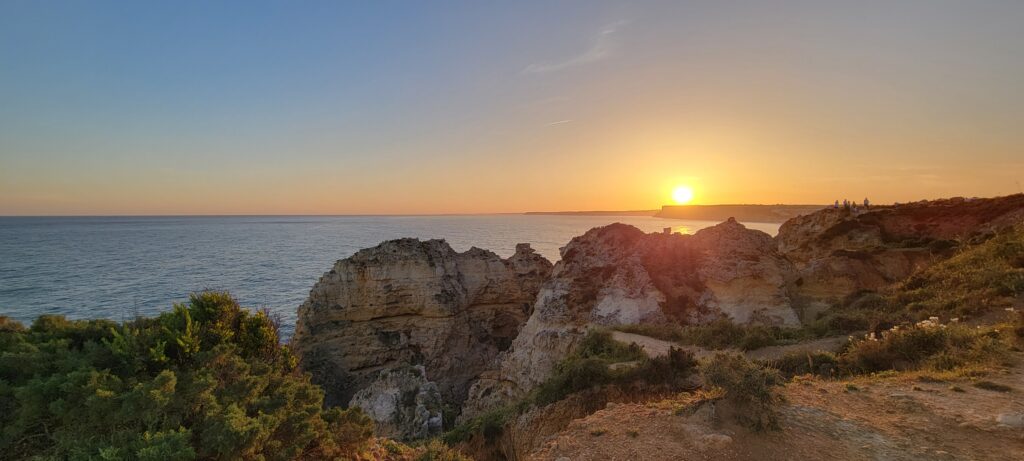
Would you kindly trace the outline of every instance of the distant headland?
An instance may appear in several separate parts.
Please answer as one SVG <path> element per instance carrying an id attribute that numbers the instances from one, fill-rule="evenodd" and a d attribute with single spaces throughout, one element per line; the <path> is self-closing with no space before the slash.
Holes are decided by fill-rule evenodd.
<path id="1" fill-rule="evenodd" d="M 540 212 L 526 212 L 525 215 L 565 215 L 588 216 L 653 216 L 659 212 L 659 210 L 637 210 L 615 211 L 591 210 L 593 211 L 554 211 L 548 212 L 544 211 Z"/>
<path id="2" fill-rule="evenodd" d="M 754 222 L 780 223 L 797 216 L 811 213 L 826 207 L 828 205 L 791 205 L 779 204 L 769 205 L 747 204 L 723 204 L 721 205 L 665 205 L 659 210 L 599 211 L 526 212 L 527 215 L 566 215 L 589 216 L 650 216 L 671 219 L 722 221 L 732 217 L 739 221 Z"/>

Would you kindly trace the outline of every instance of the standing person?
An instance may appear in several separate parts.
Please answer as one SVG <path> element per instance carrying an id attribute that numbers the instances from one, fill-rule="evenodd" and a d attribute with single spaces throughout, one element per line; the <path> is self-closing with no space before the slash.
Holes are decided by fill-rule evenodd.
<path id="1" fill-rule="evenodd" d="M 868 209 L 869 207 L 869 199 L 865 197 L 863 203 L 865 209 Z"/>
<path id="2" fill-rule="evenodd" d="M 838 209 L 839 207 L 839 201 L 840 200 L 836 199 L 834 205 L 834 209 Z"/>

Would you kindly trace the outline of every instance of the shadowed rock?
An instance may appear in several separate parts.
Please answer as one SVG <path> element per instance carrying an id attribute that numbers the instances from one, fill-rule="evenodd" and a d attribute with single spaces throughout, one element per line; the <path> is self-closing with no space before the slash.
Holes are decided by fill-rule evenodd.
<path id="1" fill-rule="evenodd" d="M 491 252 L 475 248 L 458 254 L 443 240 L 400 239 L 386 242 L 339 261 L 312 288 L 309 298 L 299 309 L 295 335 L 292 343 L 304 369 L 312 373 L 314 381 L 324 387 L 328 405 L 346 405 L 356 392 L 367 387 L 383 372 L 409 365 L 422 365 L 437 387 L 445 403 L 457 406 L 464 399 L 470 382 L 489 366 L 499 352 L 509 347 L 532 310 L 532 305 L 540 286 L 551 270 L 551 263 L 537 254 L 527 245 L 519 245 L 511 258 L 503 259 Z M 364 396 L 362 400 L 372 400 L 373 396 Z"/>

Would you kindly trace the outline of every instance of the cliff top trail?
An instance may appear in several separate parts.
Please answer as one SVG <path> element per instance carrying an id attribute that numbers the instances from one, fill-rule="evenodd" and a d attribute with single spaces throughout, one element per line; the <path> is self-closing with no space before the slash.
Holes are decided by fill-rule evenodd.
<path id="1" fill-rule="evenodd" d="M 763 347 L 745 352 L 744 355 L 751 359 L 766 360 L 779 359 L 789 354 L 796 353 L 812 353 L 820 351 L 834 352 L 839 350 L 849 339 L 849 335 L 839 335 L 805 341 L 793 344 Z M 645 354 L 651 357 L 667 356 L 670 348 L 679 348 L 691 352 L 698 359 L 706 357 L 720 351 L 694 346 L 685 346 L 678 343 L 639 334 L 619 331 L 612 331 L 612 339 L 625 344 L 636 344 L 641 347 Z"/>
<path id="2" fill-rule="evenodd" d="M 1024 353 L 1016 353 L 1015 365 L 986 376 L 985 380 L 1011 387 L 1011 391 L 1005 393 L 973 387 L 980 377 L 935 377 L 925 373 L 912 373 L 888 377 L 864 377 L 843 381 L 811 379 L 791 383 L 781 391 L 785 401 L 780 410 L 782 430 L 776 432 L 754 433 L 728 422 L 716 426 L 697 417 L 680 415 L 695 404 L 691 397 L 684 396 L 638 404 L 610 404 L 604 409 L 572 422 L 527 458 L 539 461 L 604 459 L 609 460 L 794 460 L 1008 460 L 1024 452 Z"/>

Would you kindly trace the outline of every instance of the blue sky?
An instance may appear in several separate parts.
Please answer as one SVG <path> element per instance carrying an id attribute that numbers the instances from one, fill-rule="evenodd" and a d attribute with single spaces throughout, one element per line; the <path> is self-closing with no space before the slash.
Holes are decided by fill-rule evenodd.
<path id="1" fill-rule="evenodd" d="M 950 195 L 995 195 L 1018 192 L 1024 147 L 1020 124 L 1024 117 L 1024 2 L 867 2 L 257 2 L 50 2 L 0 1 L 0 214 L 421 213 L 660 207 L 675 184 L 692 184 L 700 202 L 830 202 L 834 197 L 872 195 L 878 202 Z"/>

